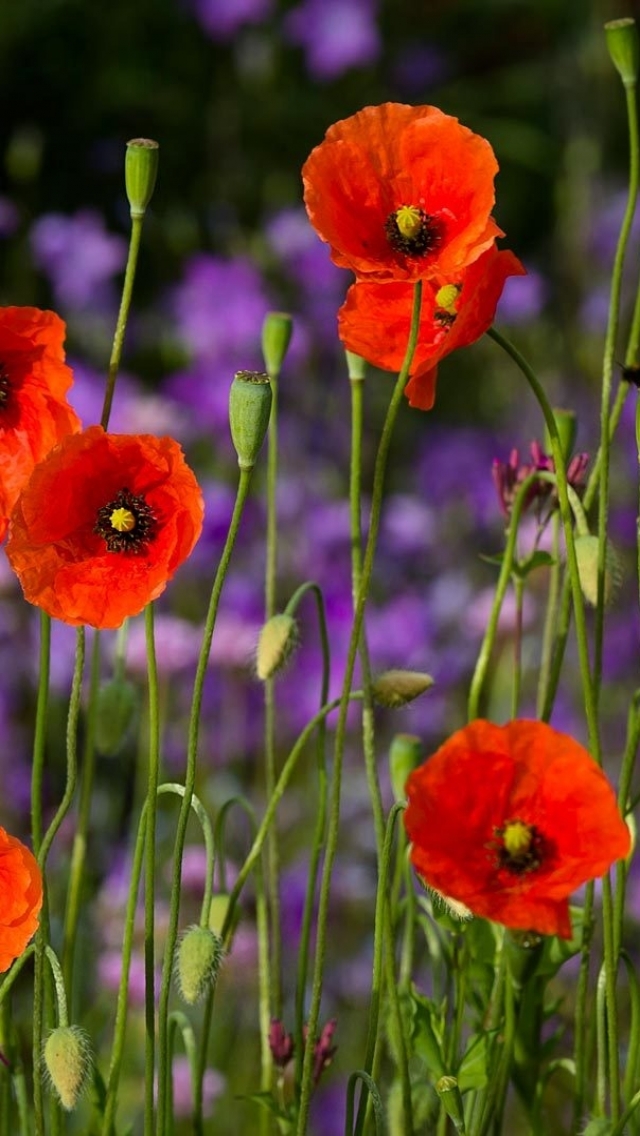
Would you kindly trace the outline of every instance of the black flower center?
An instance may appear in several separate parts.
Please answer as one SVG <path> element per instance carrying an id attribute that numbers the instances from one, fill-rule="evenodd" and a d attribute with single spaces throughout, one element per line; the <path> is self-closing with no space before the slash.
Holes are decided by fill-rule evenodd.
<path id="1" fill-rule="evenodd" d="M 5 408 L 9 400 L 11 387 L 10 378 L 6 365 L 0 361 L 0 411 Z"/>
<path id="2" fill-rule="evenodd" d="M 419 257 L 427 254 L 439 246 L 443 236 L 443 227 L 440 221 L 417 206 L 403 206 L 389 215 L 385 223 L 385 231 L 388 242 L 395 251 L 411 257 Z"/>
<path id="3" fill-rule="evenodd" d="M 119 491 L 113 500 L 98 510 L 94 532 L 103 537 L 110 552 L 139 554 L 146 554 L 149 542 L 153 540 L 157 531 L 157 523 L 155 515 L 143 496 L 133 494 L 125 487 Z"/>
<path id="4" fill-rule="evenodd" d="M 520 819 L 516 818 L 509 821 L 501 828 L 494 829 L 497 839 L 496 848 L 498 866 L 518 875 L 524 874 L 535 870 L 540 867 L 544 857 L 544 838 L 536 826 L 528 824 Z"/>

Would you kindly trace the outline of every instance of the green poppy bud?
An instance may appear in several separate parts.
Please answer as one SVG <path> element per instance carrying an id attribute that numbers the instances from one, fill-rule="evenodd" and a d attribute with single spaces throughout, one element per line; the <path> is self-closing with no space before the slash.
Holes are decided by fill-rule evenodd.
<path id="1" fill-rule="evenodd" d="M 45 1042 L 43 1053 L 44 1064 L 51 1084 L 63 1108 L 69 1112 L 74 1109 L 85 1086 L 91 1063 L 90 1047 L 87 1036 L 76 1026 L 55 1028 Z"/>
<path id="2" fill-rule="evenodd" d="M 453 1123 L 458 1132 L 465 1132 L 465 1127 L 463 1105 L 462 1098 L 456 1077 L 444 1075 L 435 1083 L 435 1088 L 445 1111 Z"/>
<path id="3" fill-rule="evenodd" d="M 194 1004 L 202 999 L 211 987 L 215 984 L 223 954 L 223 948 L 221 938 L 207 927 L 193 925 L 187 929 L 180 942 L 177 959 L 177 976 L 181 995 L 188 1004 Z"/>
<path id="4" fill-rule="evenodd" d="M 598 538 L 588 533 L 575 537 L 575 546 L 580 582 L 585 600 L 593 606 L 597 605 L 598 579 Z M 622 568 L 617 554 L 611 544 L 607 541 L 605 552 L 604 579 L 604 603 L 607 607 L 612 601 L 620 585 L 622 576 Z"/>
<path id="5" fill-rule="evenodd" d="M 424 693 L 433 685 L 434 681 L 430 675 L 421 672 L 398 669 L 391 669 L 376 677 L 372 684 L 372 693 L 375 701 L 388 708 L 397 708 L 411 702 Z"/>
<path id="6" fill-rule="evenodd" d="M 278 376 L 285 358 L 291 338 L 293 328 L 291 315 L 281 312 L 268 312 L 265 318 L 262 330 L 262 351 L 266 370 L 270 376 Z"/>
<path id="7" fill-rule="evenodd" d="M 420 763 L 423 757 L 423 744 L 418 736 L 401 733 L 393 738 L 389 752 L 390 778 L 395 801 L 400 802 L 406 799 L 405 785 L 410 774 Z"/>
<path id="8" fill-rule="evenodd" d="M 284 668 L 290 658 L 298 643 L 298 627 L 296 621 L 291 616 L 284 613 L 277 613 L 268 620 L 261 629 L 258 641 L 256 656 L 256 670 L 259 680 L 264 681 L 272 677 Z"/>
<path id="9" fill-rule="evenodd" d="M 138 703 L 138 695 L 135 686 L 126 679 L 114 678 L 99 688 L 96 705 L 96 746 L 99 752 L 105 756 L 115 756 L 122 746 L 136 714 Z"/>
<path id="10" fill-rule="evenodd" d="M 577 431 L 577 417 L 573 410 L 553 408 L 553 415 L 560 440 L 560 445 L 565 465 L 568 465 L 574 449 Z M 547 455 L 552 452 L 549 430 L 545 427 L 544 440 L 544 448 Z"/>
<path id="11" fill-rule="evenodd" d="M 127 142 L 125 161 L 125 185 L 132 218 L 144 216 L 147 207 L 153 194 L 157 175 L 159 156 L 159 146 L 157 142 L 151 139 L 139 138 Z"/>
<path id="12" fill-rule="evenodd" d="M 246 470 L 252 469 L 262 446 L 269 424 L 272 399 L 272 392 L 269 377 L 265 372 L 238 371 L 231 385 L 229 403 L 229 417 L 232 440 L 238 456 L 238 463 L 241 469 Z"/>

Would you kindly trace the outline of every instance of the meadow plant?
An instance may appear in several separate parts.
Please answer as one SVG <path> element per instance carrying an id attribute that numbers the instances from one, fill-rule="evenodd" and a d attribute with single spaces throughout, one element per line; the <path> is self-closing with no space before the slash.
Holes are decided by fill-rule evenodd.
<path id="1" fill-rule="evenodd" d="M 606 41 L 626 96 L 630 145 L 629 193 L 615 252 L 603 359 L 599 442 L 592 456 L 576 450 L 576 412 L 552 406 L 534 364 L 492 324 L 504 287 L 527 270 L 503 241 L 494 186 L 498 165 L 490 142 L 436 107 L 386 102 L 331 125 L 301 171 L 308 222 L 353 280 L 336 318 L 346 377 L 335 406 L 335 444 L 350 432 L 347 499 L 312 509 L 314 462 L 303 487 L 281 467 L 296 442 L 281 411 L 302 383 L 292 317 L 275 309 L 256 325 L 266 299 L 250 265 L 198 257 L 172 295 L 170 313 L 188 329 L 195 370 L 172 379 L 176 413 L 188 388 L 218 434 L 223 400 L 237 460 L 236 495 L 199 481 L 173 436 L 109 429 L 121 397 L 130 423 L 163 414 L 119 377 L 145 217 L 161 167 L 157 143 L 137 138 L 127 146 L 125 176 L 132 226 L 122 295 L 100 408 L 83 422 L 68 401 L 72 381 L 60 316 L 31 307 L 0 308 L 0 522 L 8 567 L 40 614 L 39 675 L 33 717 L 30 849 L 0 828 L 0 1136 L 227 1134 L 389 1136 L 640 1132 L 640 984 L 628 913 L 638 901 L 633 858 L 640 689 L 613 744 L 606 733 L 621 565 L 612 534 L 611 456 L 626 400 L 640 385 L 640 285 L 627 329 L 621 317 L 621 281 L 638 192 L 637 33 L 632 19 L 606 25 Z M 524 460 L 508 438 L 486 474 L 494 509 L 504 520 L 504 546 L 487 560 L 496 583 L 483 608 L 479 651 L 473 663 L 466 609 L 478 610 L 466 579 L 438 561 L 438 512 L 446 479 L 465 478 L 472 433 L 434 441 L 419 501 L 393 475 L 395 426 L 407 403 L 420 411 L 427 438 L 441 360 L 486 334 L 539 412 L 539 435 Z M 293 274 L 322 307 L 334 303 L 336 278 L 325 263 L 317 295 L 309 278 L 318 253 L 296 213 L 271 220 L 270 239 L 289 250 Z M 309 12 L 323 29 L 324 6 L 309 0 L 290 11 L 286 33 L 313 55 L 316 76 L 326 77 L 320 40 L 307 42 Z M 219 368 L 245 334 L 253 336 L 245 367 L 223 384 Z M 202 289 L 224 307 L 226 340 L 211 343 Z M 193 7 L 214 39 L 232 34 L 213 1 Z M 366 3 L 354 4 L 365 58 L 379 50 Z M 578 669 L 582 709 L 561 729 L 565 691 Z M 420 581 L 426 531 L 434 562 L 429 621 Z M 382 426 L 369 423 L 367 395 L 388 383 Z M 54 257 L 52 222 L 32 235 L 40 258 Z M 238 23 L 260 20 L 269 4 L 239 5 Z M 363 488 L 364 448 L 375 452 L 372 483 Z M 63 704 L 66 716 L 64 764 L 56 754 Z M 417 567 L 408 582 L 397 566 L 404 555 Z M 181 601 L 171 613 L 161 606 L 174 587 Z M 251 682 L 237 681 L 251 651 Z M 422 718 L 403 717 L 419 699 Z"/>

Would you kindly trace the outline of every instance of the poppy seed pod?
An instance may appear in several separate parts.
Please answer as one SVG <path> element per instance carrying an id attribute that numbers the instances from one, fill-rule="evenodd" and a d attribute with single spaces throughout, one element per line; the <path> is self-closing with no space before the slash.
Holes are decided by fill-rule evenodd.
<path id="1" fill-rule="evenodd" d="M 637 29 L 635 22 L 631 17 L 608 21 L 604 26 L 608 50 L 612 61 L 618 72 L 625 86 L 634 86 L 637 80 L 640 51 Z"/>
<path id="2" fill-rule="evenodd" d="M 91 1062 L 89 1042 L 84 1032 L 74 1025 L 55 1028 L 46 1040 L 43 1053 L 44 1064 L 51 1084 L 56 1093 L 63 1108 L 68 1111 L 72 1111 L 76 1105 L 85 1085 Z"/>
<path id="3" fill-rule="evenodd" d="M 131 682 L 121 678 L 114 678 L 99 688 L 96 705 L 96 745 L 99 752 L 105 756 L 113 756 L 117 754 L 123 743 L 134 718 L 138 704 L 137 691 Z"/>
<path id="4" fill-rule="evenodd" d="M 288 313 L 278 312 L 268 312 L 265 318 L 262 329 L 262 351 L 266 369 L 270 376 L 278 376 L 288 349 L 292 334 L 292 317 Z"/>
<path id="5" fill-rule="evenodd" d="M 125 185 L 132 218 L 138 218 L 143 216 L 154 192 L 159 160 L 159 146 L 157 142 L 151 139 L 139 138 L 127 142 L 125 161 Z"/>
<path id="6" fill-rule="evenodd" d="M 216 980 L 223 955 L 222 939 L 208 928 L 197 925 L 193 925 L 187 929 L 180 943 L 177 960 L 177 972 L 181 996 L 191 1006 L 202 999 Z"/>
<path id="7" fill-rule="evenodd" d="M 238 458 L 239 467 L 243 470 L 252 470 L 262 445 L 269 425 L 272 400 L 272 392 L 269 377 L 265 372 L 244 371 L 237 372 L 231 385 L 229 401 L 229 420 L 232 439 Z"/>
<path id="8" fill-rule="evenodd" d="M 285 613 L 277 613 L 268 620 L 261 629 L 258 641 L 256 656 L 256 670 L 259 680 L 264 681 L 272 677 L 285 667 L 298 643 L 298 629 L 296 621 L 290 616 Z"/>

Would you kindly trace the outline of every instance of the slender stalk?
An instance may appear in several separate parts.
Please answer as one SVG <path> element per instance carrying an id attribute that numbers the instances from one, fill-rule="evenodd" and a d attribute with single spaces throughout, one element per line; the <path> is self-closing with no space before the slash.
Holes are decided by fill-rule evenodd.
<path id="1" fill-rule="evenodd" d="M 552 532 L 552 553 L 553 563 L 550 568 L 546 608 L 538 683 L 536 711 L 539 719 L 547 722 L 553 707 L 553 701 L 548 706 L 548 698 L 552 685 L 552 671 L 556 644 L 561 635 L 568 635 L 569 622 L 561 625 L 559 607 L 561 574 L 560 551 L 560 519 L 556 512 L 551 520 Z"/>
<path id="2" fill-rule="evenodd" d="M 610 413 L 611 391 L 616 343 L 619 323 L 623 265 L 635 211 L 640 180 L 640 151 L 638 135 L 638 120 L 635 85 L 631 87 L 625 85 L 625 92 L 628 123 L 630 156 L 628 197 L 615 255 L 612 275 L 609 314 L 604 350 L 601 399 L 600 470 L 598 508 L 598 598 L 595 614 L 593 679 L 593 692 L 596 706 L 599 700 L 601 681 L 604 622 L 605 561 L 607 544 L 609 496 L 610 436 Z"/>
<path id="3" fill-rule="evenodd" d="M 164 1104 L 168 1072 L 167 1023 L 173 961 L 177 938 L 180 901 L 182 861 L 187 826 L 196 779 L 200 717 L 204 684 L 213 634 L 220 598 L 250 487 L 252 470 L 241 470 L 234 508 L 227 536 L 213 585 L 194 685 L 189 727 L 185 781 L 185 793 L 179 815 L 174 848 L 174 866 L 168 926 L 164 957 L 158 1021 L 158 1110 L 156 1136 L 165 1136 L 166 1117 L 164 1113 Z"/>
<path id="4" fill-rule="evenodd" d="M 144 951 L 145 969 L 145 1109 L 144 1130 L 145 1136 L 155 1136 L 154 1119 L 155 1027 L 155 884 L 157 799 L 159 780 L 160 752 L 160 726 L 158 680 L 154 633 L 154 609 L 151 603 L 145 608 L 145 623 L 149 706 L 148 715 L 148 782 L 146 802 L 147 810 L 146 830 Z"/>
<path id="5" fill-rule="evenodd" d="M 70 999 L 73 995 L 74 962 L 87 848 L 96 760 L 95 744 L 96 706 L 99 682 L 100 648 L 100 634 L 97 630 L 94 634 L 91 660 L 89 697 L 86 718 L 86 730 L 83 757 L 78 815 L 71 856 L 63 935 L 62 957 L 66 988 Z"/>
<path id="6" fill-rule="evenodd" d="M 363 564 L 361 583 L 354 618 L 348 653 L 335 741 L 333 781 L 324 865 L 321 884 L 317 931 L 316 953 L 309 1021 L 308 1043 L 305 1050 L 297 1136 L 304 1136 L 307 1129 L 313 1070 L 313 1047 L 317 1033 L 320 1012 L 327 933 L 327 922 L 331 879 L 339 832 L 342 766 L 346 737 L 347 712 L 351 686 L 373 566 L 379 527 L 388 455 L 392 435 L 417 342 L 422 296 L 422 287 L 419 281 L 415 286 L 410 335 L 404 363 L 396 382 L 381 435 L 375 466 L 369 531 Z"/>
<path id="7" fill-rule="evenodd" d="M 47 718 L 49 691 L 51 639 L 51 618 L 44 611 L 40 611 L 40 632 L 39 677 L 36 710 L 31 787 L 31 813 L 33 850 L 36 857 L 39 851 L 43 832 L 43 803 L 42 794 L 47 726 Z"/>
<path id="8" fill-rule="evenodd" d="M 107 375 L 107 382 L 101 418 L 101 426 L 107 431 L 111 411 L 116 381 L 119 370 L 125 333 L 127 324 L 133 290 L 142 230 L 143 216 L 135 216 L 131 218 L 132 224 L 121 300 L 116 325 Z"/>
<path id="9" fill-rule="evenodd" d="M 85 628 L 80 626 L 77 630 L 75 661 L 67 722 L 66 741 L 67 764 L 65 792 L 58 809 L 42 841 L 37 858 L 42 871 L 44 871 L 48 854 L 54 839 L 72 803 L 77 781 L 77 733 L 80 708 L 85 650 Z"/>
<path id="10" fill-rule="evenodd" d="M 522 679 L 522 656 L 523 620 L 524 580 L 517 576 L 514 581 L 514 588 L 516 604 L 516 615 L 513 648 L 514 654 L 511 713 L 512 718 L 517 719 L 520 702 Z"/>
<path id="11" fill-rule="evenodd" d="M 266 983 L 266 993 L 261 991 L 260 1000 L 269 999 L 273 1017 L 282 1017 L 282 957 L 279 844 L 275 825 L 268 836 L 266 862 L 266 887 L 268 898 L 268 916 L 266 926 L 268 941 L 259 945 L 263 965 L 260 969 L 260 983 Z M 267 620 L 275 613 L 277 568 L 277 538 L 278 418 L 278 375 L 270 375 L 272 398 L 268 435 L 267 476 L 266 489 L 265 616 Z M 267 800 L 271 796 L 276 780 L 275 728 L 276 709 L 275 702 L 275 680 L 269 677 L 264 684 L 265 710 L 265 792 Z M 263 1061 L 263 1082 L 266 1075 Z"/>

